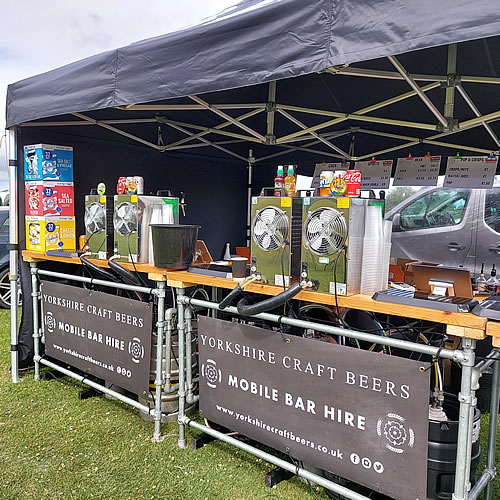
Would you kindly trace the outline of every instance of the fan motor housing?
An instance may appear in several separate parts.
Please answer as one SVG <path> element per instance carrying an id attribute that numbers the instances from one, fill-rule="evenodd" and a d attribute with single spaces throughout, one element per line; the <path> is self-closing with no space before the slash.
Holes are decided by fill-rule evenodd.
<path id="1" fill-rule="evenodd" d="M 85 195 L 85 206 L 84 221 L 86 234 L 87 248 L 90 253 L 92 258 L 103 259 L 107 259 L 113 254 L 113 197 L 102 195 Z"/>
<path id="2" fill-rule="evenodd" d="M 252 197 L 251 253 L 252 261 L 258 273 L 262 275 L 264 281 L 272 285 L 287 286 L 300 280 L 301 239 L 302 213 L 303 198 L 278 197 L 270 196 Z"/>
<path id="3" fill-rule="evenodd" d="M 361 266 L 366 208 L 373 203 L 380 204 L 381 200 L 341 197 L 304 197 L 303 211 L 301 257 L 301 265 L 302 271 L 308 278 L 319 281 L 318 291 L 341 295 L 349 295 L 359 293 L 361 281 Z"/>

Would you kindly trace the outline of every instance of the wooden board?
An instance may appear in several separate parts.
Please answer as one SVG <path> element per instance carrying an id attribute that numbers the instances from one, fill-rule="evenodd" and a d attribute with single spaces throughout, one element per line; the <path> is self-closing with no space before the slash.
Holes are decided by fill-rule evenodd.
<path id="1" fill-rule="evenodd" d="M 486 318 L 479 317 L 470 313 L 457 313 L 377 301 L 366 295 L 353 295 L 348 297 L 338 296 L 338 307 L 345 307 L 376 312 L 458 326 L 485 331 L 487 322 Z M 172 286 L 180 285 L 184 288 L 189 286 L 202 285 L 230 289 L 234 288 L 238 283 L 231 279 L 221 278 L 192 273 L 185 271 L 170 271 L 168 275 L 168 284 L 172 283 Z M 302 291 L 294 298 L 305 301 L 328 305 L 335 305 L 335 296 L 327 293 L 308 291 Z M 245 287 L 245 291 L 269 295 L 276 295 L 283 291 L 282 287 L 252 283 Z"/>
<path id="2" fill-rule="evenodd" d="M 49 255 L 39 252 L 23 250 L 22 255 L 24 261 L 29 262 L 35 262 L 52 261 L 82 265 L 79 257 L 65 257 Z M 168 269 L 158 268 L 149 264 L 135 263 L 135 269 L 139 272 L 147 273 L 152 276 L 155 276 L 150 278 L 156 281 L 164 281 L 166 278 Z M 99 267 L 109 268 L 107 260 L 93 259 L 88 260 Z M 134 271 L 134 266 L 132 263 L 124 262 L 118 262 L 124 267 L 129 270 Z"/>

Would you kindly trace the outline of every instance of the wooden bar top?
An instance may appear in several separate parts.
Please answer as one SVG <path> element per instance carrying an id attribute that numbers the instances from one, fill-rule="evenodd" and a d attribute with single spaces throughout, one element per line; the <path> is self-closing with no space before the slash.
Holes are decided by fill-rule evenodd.
<path id="1" fill-rule="evenodd" d="M 81 265 L 81 260 L 77 257 L 68 257 L 49 255 L 39 252 L 26 250 L 22 250 L 22 254 L 23 260 L 27 262 L 34 262 L 53 261 Z M 135 270 L 153 276 L 151 279 L 158 281 L 165 281 L 166 279 L 168 270 L 163 268 L 159 268 L 149 264 L 135 263 Z M 109 268 L 108 262 L 106 260 L 96 259 L 89 259 L 90 262 L 100 267 Z M 134 271 L 134 264 L 127 262 L 118 261 L 120 265 L 121 265 L 129 270 Z"/>
<path id="2" fill-rule="evenodd" d="M 490 321 L 485 318 L 469 313 L 457 313 L 391 303 L 375 301 L 369 295 L 359 295 L 337 296 L 339 306 L 435 322 L 453 326 L 449 333 L 455 335 L 465 336 L 473 338 L 482 338 L 486 335 L 494 336 L 500 347 L 500 322 Z M 135 267 L 138 272 L 147 273 L 149 279 L 156 281 L 167 281 L 167 285 L 179 288 L 187 288 L 192 286 L 201 285 L 229 289 L 234 288 L 238 283 L 231 279 L 221 278 L 184 271 L 175 271 L 156 267 L 149 264 L 136 263 Z M 22 254 L 24 260 L 28 262 L 54 261 L 77 264 L 81 264 L 80 258 L 74 257 L 67 257 L 47 255 L 43 253 L 24 250 Z M 310 291 L 301 291 L 295 298 L 303 301 L 335 306 L 335 296 L 327 293 Z M 282 291 L 282 287 L 256 283 L 252 283 L 245 287 L 245 291 L 273 296 L 278 294 Z M 93 263 L 101 267 L 109 267 L 106 260 L 88 259 Z M 121 262 L 119 263 L 131 271 L 135 270 L 132 263 Z"/>
<path id="3" fill-rule="evenodd" d="M 482 331 L 484 335 L 486 329 L 487 319 L 468 313 L 457 313 L 377 301 L 373 300 L 369 295 L 337 296 L 339 306 L 382 313 L 458 326 Z M 181 271 L 169 271 L 167 277 L 167 285 L 181 288 L 185 288 L 190 286 L 201 285 L 231 289 L 238 285 L 234 280 Z M 335 305 L 335 296 L 327 293 L 310 291 L 302 291 L 294 298 L 305 301 L 328 305 Z M 252 283 L 245 287 L 245 291 L 269 295 L 276 295 L 283 291 L 283 287 Z"/>

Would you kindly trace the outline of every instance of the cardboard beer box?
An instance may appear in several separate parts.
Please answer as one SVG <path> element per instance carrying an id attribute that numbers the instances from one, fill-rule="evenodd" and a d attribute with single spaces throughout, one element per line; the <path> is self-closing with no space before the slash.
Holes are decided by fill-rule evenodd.
<path id="1" fill-rule="evenodd" d="M 69 182 L 65 183 L 59 182 L 53 182 L 31 181 L 25 183 L 25 216 L 49 216 L 72 217 L 75 215 L 74 210 L 74 188 L 73 183 Z"/>
<path id="2" fill-rule="evenodd" d="M 75 217 L 49 216 L 35 217 L 25 216 L 26 230 L 26 249 L 34 251 L 45 252 L 48 250 L 64 249 L 63 250 L 76 250 L 76 238 Z"/>
<path id="3" fill-rule="evenodd" d="M 73 147 L 42 144 L 24 146 L 24 180 L 27 181 L 43 180 L 48 181 L 73 182 Z"/>

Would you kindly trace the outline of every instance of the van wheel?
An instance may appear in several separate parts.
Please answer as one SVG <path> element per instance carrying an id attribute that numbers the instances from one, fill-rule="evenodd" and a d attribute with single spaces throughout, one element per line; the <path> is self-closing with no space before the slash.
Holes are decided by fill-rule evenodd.
<path id="1" fill-rule="evenodd" d="M 11 296 L 9 274 L 9 268 L 6 268 L 0 272 L 0 308 L 6 309 L 10 308 L 10 300 Z"/>

